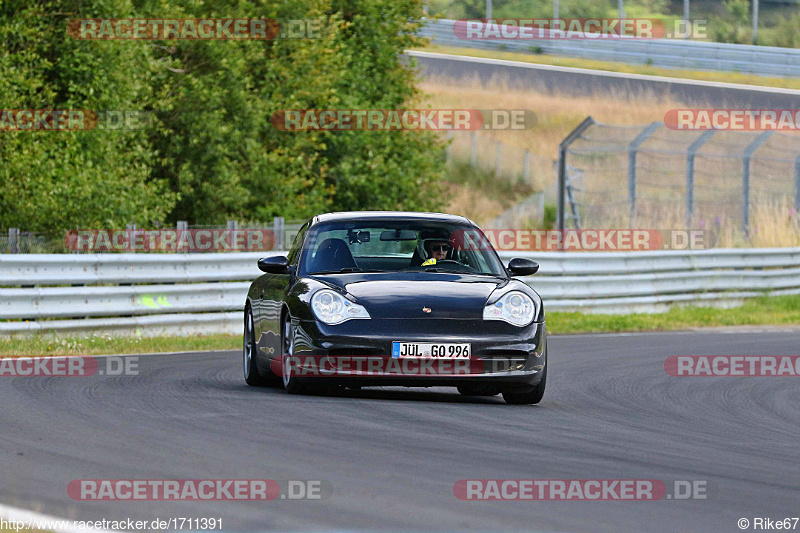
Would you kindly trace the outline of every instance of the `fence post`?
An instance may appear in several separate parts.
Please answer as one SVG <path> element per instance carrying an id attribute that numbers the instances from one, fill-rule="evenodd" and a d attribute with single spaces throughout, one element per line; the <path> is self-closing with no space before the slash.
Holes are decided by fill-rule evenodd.
<path id="1" fill-rule="evenodd" d="M 227 223 L 226 228 L 229 230 L 234 230 L 238 229 L 238 221 L 236 220 L 227 220 Z"/>
<path id="2" fill-rule="evenodd" d="M 687 156 L 686 196 L 686 230 L 690 228 L 694 212 L 694 185 L 695 163 L 695 157 L 697 152 L 711 137 L 715 132 L 715 130 L 706 130 L 689 146 Z"/>
<path id="3" fill-rule="evenodd" d="M 284 250 L 285 233 L 284 228 L 284 217 L 274 217 L 273 222 L 273 231 L 275 235 L 275 245 L 274 249 L 279 250 Z"/>
<path id="4" fill-rule="evenodd" d="M 20 245 L 19 240 L 19 235 L 20 233 L 19 228 L 9 228 L 9 235 L 8 239 L 9 245 L 9 253 L 19 253 L 20 250 L 19 245 Z"/>
<path id="5" fill-rule="evenodd" d="M 642 131 L 630 144 L 628 148 L 629 161 L 628 170 L 628 199 L 631 225 L 636 215 L 636 164 L 639 147 L 664 123 L 660 122 L 654 122 Z"/>
<path id="6" fill-rule="evenodd" d="M 795 161 L 795 195 L 794 204 L 795 212 L 800 212 L 800 156 L 799 154 Z"/>
<path id="7" fill-rule="evenodd" d="M 527 148 L 524 152 L 524 163 L 523 161 L 524 169 L 524 180 L 526 184 L 530 183 L 530 152 Z"/>
<path id="8" fill-rule="evenodd" d="M 179 220 L 176 225 L 176 229 L 179 230 L 187 230 L 188 228 L 188 221 L 185 221 Z"/>
<path id="9" fill-rule="evenodd" d="M 567 177 L 565 185 L 568 199 L 570 204 L 570 208 L 572 213 L 572 218 L 576 228 L 579 231 L 583 230 L 581 225 L 580 216 L 574 194 L 575 188 L 572 184 L 572 180 L 570 179 L 569 166 L 567 172 Z M 578 170 L 580 171 L 582 175 L 582 171 Z"/>
<path id="10" fill-rule="evenodd" d="M 497 145 L 496 156 L 496 164 L 495 175 L 498 179 L 501 175 L 502 167 L 502 142 L 498 141 Z"/>
<path id="11" fill-rule="evenodd" d="M 470 131 L 470 163 L 471 167 L 475 167 L 477 164 L 477 154 L 476 148 L 477 140 L 476 142 L 477 133 L 474 131 Z"/>
<path id="12" fill-rule="evenodd" d="M 746 238 L 749 238 L 749 214 L 750 192 L 750 164 L 752 155 L 772 134 L 774 130 L 769 130 L 763 132 L 755 138 L 745 150 L 743 156 L 743 164 L 742 199 L 743 203 L 742 208 L 742 230 Z"/>
<path id="13" fill-rule="evenodd" d="M 566 174 L 567 170 L 566 160 L 569 147 L 583 132 L 595 123 L 593 118 L 589 116 L 568 135 L 559 145 L 558 169 L 557 214 L 557 218 L 556 225 L 558 230 L 564 231 L 565 211 L 565 204 L 566 184 L 567 178 Z"/>

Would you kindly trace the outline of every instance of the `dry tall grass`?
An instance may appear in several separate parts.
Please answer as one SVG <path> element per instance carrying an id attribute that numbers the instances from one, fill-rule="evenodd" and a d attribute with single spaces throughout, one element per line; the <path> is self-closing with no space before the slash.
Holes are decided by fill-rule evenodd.
<path id="1" fill-rule="evenodd" d="M 505 79 L 499 77 L 484 85 L 476 77 L 463 79 L 456 83 L 449 80 L 428 79 L 419 85 L 427 95 L 425 102 L 433 108 L 462 109 L 531 109 L 537 116 L 537 125 L 530 130 L 510 131 L 480 132 L 482 137 L 489 137 L 517 147 L 530 149 L 533 153 L 553 159 L 557 158 L 558 143 L 583 120 L 590 115 L 600 122 L 623 125 L 640 125 L 663 119 L 668 110 L 680 107 L 676 102 L 668 99 L 659 99 L 651 94 L 626 95 L 612 92 L 599 97 L 569 97 L 549 94 L 539 88 L 522 87 L 511 84 Z"/>
<path id="2" fill-rule="evenodd" d="M 568 97 L 551 94 L 541 88 L 519 87 L 499 78 L 483 85 L 477 78 L 455 81 L 431 78 L 419 84 L 425 95 L 422 104 L 434 108 L 457 109 L 531 109 L 537 116 L 537 125 L 531 129 L 520 131 L 479 131 L 477 148 L 479 164 L 488 170 L 492 168 L 497 142 L 503 142 L 503 174 L 512 179 L 521 172 L 522 153 L 526 149 L 531 150 L 531 186 L 536 190 L 552 189 L 555 179 L 552 161 L 557 159 L 558 144 L 588 115 L 599 122 L 616 125 L 642 125 L 661 120 L 669 109 L 685 107 L 672 100 L 645 93 L 633 94 L 610 93 L 592 97 Z M 732 159 L 730 172 L 719 167 L 721 159 L 716 158 L 710 167 L 698 158 L 698 185 L 718 191 L 709 197 L 701 187 L 696 194 L 696 210 L 691 229 L 709 229 L 716 235 L 716 245 L 723 247 L 753 246 L 758 247 L 800 246 L 800 216 L 790 204 L 791 184 L 772 195 L 759 195 L 760 179 L 773 179 L 772 172 L 753 165 L 750 238 L 746 238 L 742 231 L 737 203 L 740 197 L 739 163 Z M 583 227 L 623 228 L 628 226 L 651 229 L 687 229 L 680 188 L 684 182 L 685 164 L 677 157 L 675 164 L 659 173 L 659 182 L 675 181 L 672 194 L 643 184 L 639 197 L 637 218 L 631 222 L 625 207 L 627 174 L 621 165 L 610 165 L 592 185 L 593 193 L 615 198 L 622 205 L 611 208 L 588 211 Z M 449 211 L 469 216 L 480 223 L 495 216 L 508 206 L 487 198 L 480 190 L 471 190 L 470 185 L 452 184 Z M 469 158 L 469 133 L 457 133 L 452 144 L 451 157 L 463 162 Z M 587 203 L 602 202 L 601 198 L 588 194 Z M 650 155 L 653 164 L 659 164 L 657 155 Z M 722 105 L 718 102 L 697 107 L 713 107 Z"/>

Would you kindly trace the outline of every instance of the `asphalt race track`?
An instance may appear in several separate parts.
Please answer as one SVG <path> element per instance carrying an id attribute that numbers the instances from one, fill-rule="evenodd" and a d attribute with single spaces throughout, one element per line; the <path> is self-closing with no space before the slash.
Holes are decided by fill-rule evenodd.
<path id="1" fill-rule="evenodd" d="M 457 80 L 478 78 L 483 84 L 493 79 L 506 80 L 512 85 L 538 91 L 572 97 L 599 95 L 605 97 L 616 95 L 627 100 L 643 96 L 668 97 L 680 103 L 702 107 L 740 109 L 800 109 L 800 91 L 794 90 L 652 76 L 645 76 L 603 71 L 532 64 L 421 52 L 406 52 L 416 58 L 423 76 Z"/>
<path id="2" fill-rule="evenodd" d="M 368 389 L 331 396 L 290 396 L 277 389 L 253 389 L 243 383 L 239 352 L 141 356 L 138 377 L 0 377 L 0 502 L 63 518 L 98 519 L 193 517 L 222 517 L 224 530 L 380 530 L 661 531 L 738 531 L 738 518 L 769 517 L 775 519 L 800 515 L 800 377 L 683 378 L 667 376 L 662 364 L 669 355 L 795 355 L 800 353 L 800 334 L 797 330 L 754 333 L 711 332 L 631 335 L 551 337 L 549 386 L 541 406 L 508 406 L 499 397 L 467 399 L 448 389 Z M 320 501 L 212 502 L 73 501 L 65 491 L 72 479 L 165 479 L 309 479 L 330 481 L 334 494 Z M 710 486 L 708 499 L 686 501 L 460 501 L 453 494 L 453 484 L 460 479 L 508 479 L 623 479 L 706 480 Z"/>

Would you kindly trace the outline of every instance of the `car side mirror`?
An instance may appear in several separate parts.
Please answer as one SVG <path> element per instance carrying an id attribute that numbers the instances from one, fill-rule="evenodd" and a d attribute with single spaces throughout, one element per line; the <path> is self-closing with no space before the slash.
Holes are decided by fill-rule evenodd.
<path id="1" fill-rule="evenodd" d="M 263 272 L 275 274 L 285 274 L 288 272 L 289 262 L 286 256 L 270 256 L 258 260 L 258 268 Z"/>
<path id="2" fill-rule="evenodd" d="M 539 269 L 539 264 L 531 259 L 523 258 L 512 258 L 508 265 L 508 271 L 511 276 L 526 276 L 535 274 Z"/>

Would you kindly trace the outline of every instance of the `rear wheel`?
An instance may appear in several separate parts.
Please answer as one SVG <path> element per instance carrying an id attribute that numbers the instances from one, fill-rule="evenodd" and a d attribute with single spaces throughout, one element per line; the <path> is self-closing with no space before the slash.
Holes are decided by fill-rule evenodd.
<path id="1" fill-rule="evenodd" d="M 537 404 L 542 400 L 546 387 L 547 369 L 547 365 L 545 365 L 540 383 L 529 392 L 502 392 L 505 403 L 518 405 L 527 404 Z"/>
<path id="2" fill-rule="evenodd" d="M 269 385 L 274 377 L 272 376 L 263 376 L 259 371 L 256 362 L 256 347 L 252 312 L 249 306 L 245 310 L 244 322 L 243 345 L 243 365 L 244 377 L 247 384 L 251 386 L 262 386 Z"/>
<path id="3" fill-rule="evenodd" d="M 291 319 L 287 316 L 283 322 L 282 328 L 281 345 L 283 349 L 282 358 L 282 367 L 283 385 L 286 391 L 290 394 L 300 394 L 304 392 L 304 388 L 297 378 L 293 360 L 294 350 L 294 337 L 291 324 Z"/>

